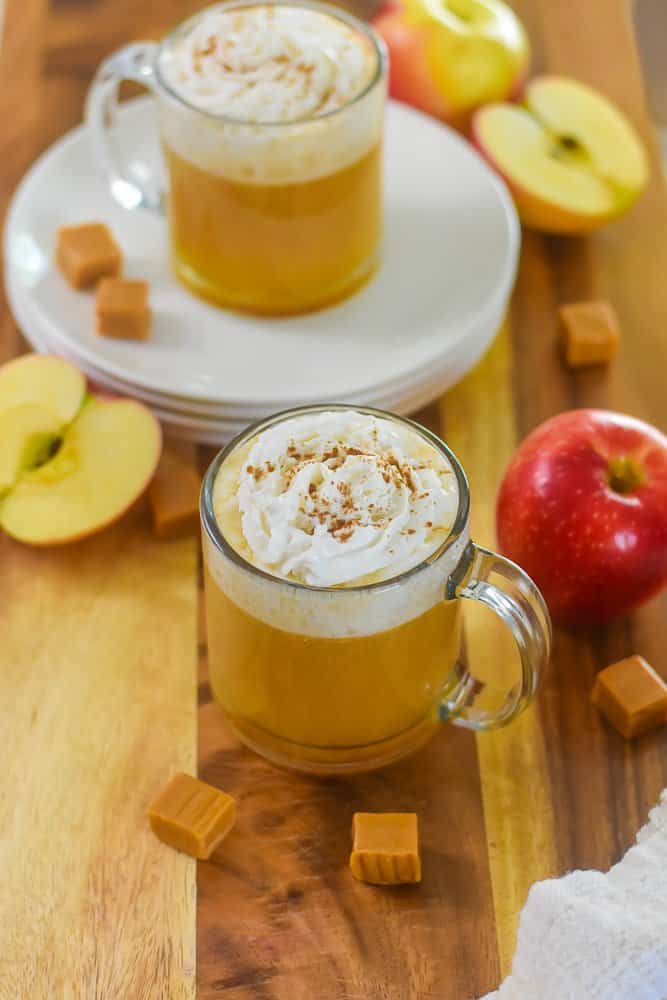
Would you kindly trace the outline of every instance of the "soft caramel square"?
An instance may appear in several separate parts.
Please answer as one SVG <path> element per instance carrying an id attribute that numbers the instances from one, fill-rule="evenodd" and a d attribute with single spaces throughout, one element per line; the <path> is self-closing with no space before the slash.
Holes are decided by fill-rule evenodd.
<path id="1" fill-rule="evenodd" d="M 148 283 L 144 281 L 115 278 L 105 278 L 100 283 L 97 290 L 96 309 L 98 333 L 110 337 L 142 340 L 148 338 L 150 322 L 150 310 L 148 304 Z"/>
<path id="2" fill-rule="evenodd" d="M 564 357 L 568 367 L 573 368 L 609 363 L 617 353 L 620 341 L 619 324 L 613 307 L 607 301 L 590 301 L 565 305 L 560 308 L 561 338 Z"/>
<path id="3" fill-rule="evenodd" d="M 632 739 L 660 725 L 667 723 L 667 685 L 641 656 L 635 655 L 611 665 L 597 674 L 591 700 L 626 739 Z"/>
<path id="4" fill-rule="evenodd" d="M 108 227 L 102 223 L 88 223 L 86 224 L 61 227 L 57 233 L 55 260 L 57 265 L 70 284 L 77 289 L 90 287 L 103 277 L 119 275 L 123 260 L 120 248 L 114 239 Z"/>
<path id="5" fill-rule="evenodd" d="M 183 443 L 170 443 L 164 449 L 158 468 L 149 490 L 149 500 L 155 534 L 160 538 L 169 539 L 197 533 L 199 526 L 199 497 L 201 482 L 194 446 Z"/>
<path id="6" fill-rule="evenodd" d="M 355 813 L 353 819 L 353 847 L 350 859 L 350 866 L 353 876 L 361 881 L 382 885 L 419 882 L 421 878 L 421 866 L 418 841 L 418 819 L 415 813 Z"/>
<path id="7" fill-rule="evenodd" d="M 236 804 L 234 799 L 226 793 L 184 773 L 175 774 L 151 805 L 148 814 L 151 827 L 156 836 L 165 843 L 198 859 L 206 860 L 233 827 L 236 817 Z"/>

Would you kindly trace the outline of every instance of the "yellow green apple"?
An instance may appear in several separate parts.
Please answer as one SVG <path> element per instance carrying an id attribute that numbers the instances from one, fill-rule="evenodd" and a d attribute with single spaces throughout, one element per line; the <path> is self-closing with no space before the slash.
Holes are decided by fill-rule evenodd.
<path id="1" fill-rule="evenodd" d="M 403 0 L 402 4 L 391 2 L 381 9 L 372 23 L 387 44 L 390 60 L 390 92 L 392 96 L 455 125 L 463 126 L 472 110 L 485 103 L 515 96 L 519 93 L 527 75 L 530 53 L 527 35 L 520 21 L 509 6 L 500 0 Z"/>
<path id="2" fill-rule="evenodd" d="M 606 97 L 577 80 L 556 76 L 543 76 L 533 80 L 526 86 L 522 104 L 498 103 L 479 109 L 473 117 L 472 134 L 476 146 L 503 178 L 513 194 L 522 222 L 529 227 L 555 233 L 581 233 L 590 231 L 626 212 L 646 186 L 649 175 L 647 155 L 641 140 L 625 115 Z"/>
<path id="3" fill-rule="evenodd" d="M 15 539 L 35 545 L 59 544 L 84 538 L 118 519 L 144 491 L 154 474 L 161 451 L 161 428 L 152 413 L 142 404 L 129 399 L 104 399 L 85 395 L 86 383 L 82 374 L 67 362 L 49 356 L 29 355 L 0 368 L 0 528 Z"/>

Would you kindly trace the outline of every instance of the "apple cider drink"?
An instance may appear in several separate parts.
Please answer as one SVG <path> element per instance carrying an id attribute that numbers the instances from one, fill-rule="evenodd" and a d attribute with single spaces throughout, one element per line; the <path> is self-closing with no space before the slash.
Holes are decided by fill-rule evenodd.
<path id="1" fill-rule="evenodd" d="M 438 718 L 438 705 L 458 680 L 456 665 L 460 640 L 460 602 L 443 602 L 443 585 L 450 559 L 409 573 L 440 548 L 448 536 L 458 508 L 457 480 L 447 459 L 406 423 L 350 410 L 325 410 L 281 420 L 240 444 L 221 463 L 212 488 L 212 508 L 217 526 L 229 547 L 225 555 L 204 532 L 210 677 L 213 692 L 241 739 L 274 760 L 296 759 L 303 766 L 343 761 L 350 767 L 406 753 L 430 736 Z"/>
<path id="2" fill-rule="evenodd" d="M 195 291 L 222 304 L 261 313 L 294 313 L 315 308 L 347 295 L 371 274 L 376 265 L 381 228 L 381 140 L 385 92 L 385 64 L 380 42 L 367 27 L 342 12 L 319 5 L 227 3 L 206 10 L 177 29 L 162 46 L 157 68 L 160 80 L 172 98 L 160 102 L 161 134 L 170 179 L 169 216 L 174 266 L 179 277 Z"/>

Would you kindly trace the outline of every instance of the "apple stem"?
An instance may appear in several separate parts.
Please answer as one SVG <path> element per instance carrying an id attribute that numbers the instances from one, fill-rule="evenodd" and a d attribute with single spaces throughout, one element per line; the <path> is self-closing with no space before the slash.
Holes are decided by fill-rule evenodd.
<path id="1" fill-rule="evenodd" d="M 626 495 L 632 492 L 644 483 L 645 479 L 641 469 L 633 459 L 627 456 L 620 456 L 609 460 L 607 482 L 612 490 L 622 495 Z"/>

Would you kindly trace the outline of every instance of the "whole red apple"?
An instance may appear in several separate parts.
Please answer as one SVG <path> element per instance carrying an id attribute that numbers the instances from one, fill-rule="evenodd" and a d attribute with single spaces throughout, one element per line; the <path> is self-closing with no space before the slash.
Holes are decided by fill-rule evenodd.
<path id="1" fill-rule="evenodd" d="M 667 585 L 667 437 L 648 424 L 625 415 L 601 410 L 583 409 L 563 413 L 543 423 L 528 436 L 514 454 L 500 488 L 497 505 L 497 533 L 501 551 L 524 568 L 541 588 L 555 622 L 572 624 L 601 623 L 632 610 Z"/>

